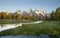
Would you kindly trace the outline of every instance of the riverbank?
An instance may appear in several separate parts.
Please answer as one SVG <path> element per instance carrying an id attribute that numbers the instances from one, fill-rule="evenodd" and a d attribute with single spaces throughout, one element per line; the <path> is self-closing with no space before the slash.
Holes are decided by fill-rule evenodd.
<path id="1" fill-rule="evenodd" d="M 36 21 L 34 22 L 33 22 L 21 23 L 9 24 L 0 24 L 0 32 L 5 30 L 12 29 L 17 27 L 22 26 L 23 23 L 24 25 L 27 24 L 36 24 L 44 22 L 42 21 Z M 12 26 L 12 27 L 11 28 L 11 26 Z"/>
<path id="2" fill-rule="evenodd" d="M 24 24 L 20 27 L 15 28 L 13 29 L 7 30 L 0 32 L 0 36 L 9 35 L 17 35 L 22 34 L 27 35 L 28 34 L 33 35 L 38 34 L 36 35 L 40 34 L 44 34 L 55 35 L 59 35 L 60 33 L 60 21 L 44 21 L 46 22 L 35 24 Z"/>
<path id="3" fill-rule="evenodd" d="M 0 24 L 10 24 L 21 23 L 33 22 L 38 21 L 36 20 L 28 20 L 22 19 L 24 20 L 16 19 L 0 19 Z"/>

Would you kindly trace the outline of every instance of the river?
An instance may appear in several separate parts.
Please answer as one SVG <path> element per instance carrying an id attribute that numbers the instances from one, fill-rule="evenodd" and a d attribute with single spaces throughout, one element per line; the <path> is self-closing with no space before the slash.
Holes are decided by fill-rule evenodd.
<path id="1" fill-rule="evenodd" d="M 6 30 L 18 27 L 18 26 L 22 26 L 22 24 L 33 24 L 42 23 L 44 21 L 35 21 L 37 22 L 33 22 L 23 23 L 11 24 L 0 24 L 0 31 Z"/>
<path id="2" fill-rule="evenodd" d="M 60 38 L 60 36 L 55 37 L 57 36 L 52 36 L 54 37 L 47 35 L 49 34 L 41 34 L 39 35 L 21 35 L 11 36 L 13 35 L 7 36 L 0 36 L 0 38 Z"/>
<path id="3" fill-rule="evenodd" d="M 20 35 L 12 36 L 14 35 L 4 36 L 0 36 L 0 38 L 60 38 L 60 35 L 56 36 L 51 36 L 47 34 L 42 34 L 38 35 Z M 22 26 L 22 24 L 31 24 L 42 23 L 44 21 L 37 21 L 37 22 L 25 23 L 12 24 L 0 24 L 0 31 L 6 30 L 18 27 L 18 26 Z"/>

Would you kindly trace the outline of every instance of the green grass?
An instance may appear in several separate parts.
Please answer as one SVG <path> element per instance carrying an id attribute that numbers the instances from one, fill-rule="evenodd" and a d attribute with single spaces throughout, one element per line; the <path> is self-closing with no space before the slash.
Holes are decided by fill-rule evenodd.
<path id="1" fill-rule="evenodd" d="M 55 35 L 59 35 L 60 33 L 60 21 L 45 21 L 45 22 L 37 24 L 26 24 L 20 27 L 19 27 L 12 29 L 0 32 L 0 36 L 3 35 L 12 35 L 25 34 L 33 34 L 31 35 L 37 34 L 37 35 L 42 33 L 46 34 Z"/>
<path id="2" fill-rule="evenodd" d="M 8 24 L 19 23 L 24 23 L 29 22 L 33 22 L 33 20 L 28 20 L 26 21 L 18 19 L 0 19 L 0 24 Z"/>

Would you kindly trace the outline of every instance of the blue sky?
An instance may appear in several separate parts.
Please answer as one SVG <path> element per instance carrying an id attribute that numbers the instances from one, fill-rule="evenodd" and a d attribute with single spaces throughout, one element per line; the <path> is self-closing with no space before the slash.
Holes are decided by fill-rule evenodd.
<path id="1" fill-rule="evenodd" d="M 32 8 L 36 9 L 40 9 L 45 10 L 48 12 L 52 12 L 50 11 L 57 9 L 55 8 L 60 7 L 60 0 L 0 0 L 0 10 L 7 11 L 14 12 L 18 10 L 27 10 Z"/>

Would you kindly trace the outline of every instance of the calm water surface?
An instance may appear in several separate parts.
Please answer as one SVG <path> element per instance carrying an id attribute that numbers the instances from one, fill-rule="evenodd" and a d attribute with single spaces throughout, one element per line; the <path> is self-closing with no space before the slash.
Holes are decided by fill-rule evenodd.
<path id="1" fill-rule="evenodd" d="M 24 23 L 12 24 L 0 24 L 0 31 L 6 30 L 18 27 L 18 26 L 22 26 L 22 24 L 33 24 L 42 23 L 44 21 L 38 21 L 34 22 Z"/>
<path id="2" fill-rule="evenodd" d="M 45 34 L 40 34 L 42 35 L 23 35 L 11 36 L 1 36 L 0 38 L 49 38 L 49 36 Z"/>
<path id="3" fill-rule="evenodd" d="M 60 38 L 60 34 L 58 37 L 52 37 L 47 34 L 42 34 L 38 35 L 22 35 L 10 36 L 0 36 L 0 38 Z"/>

